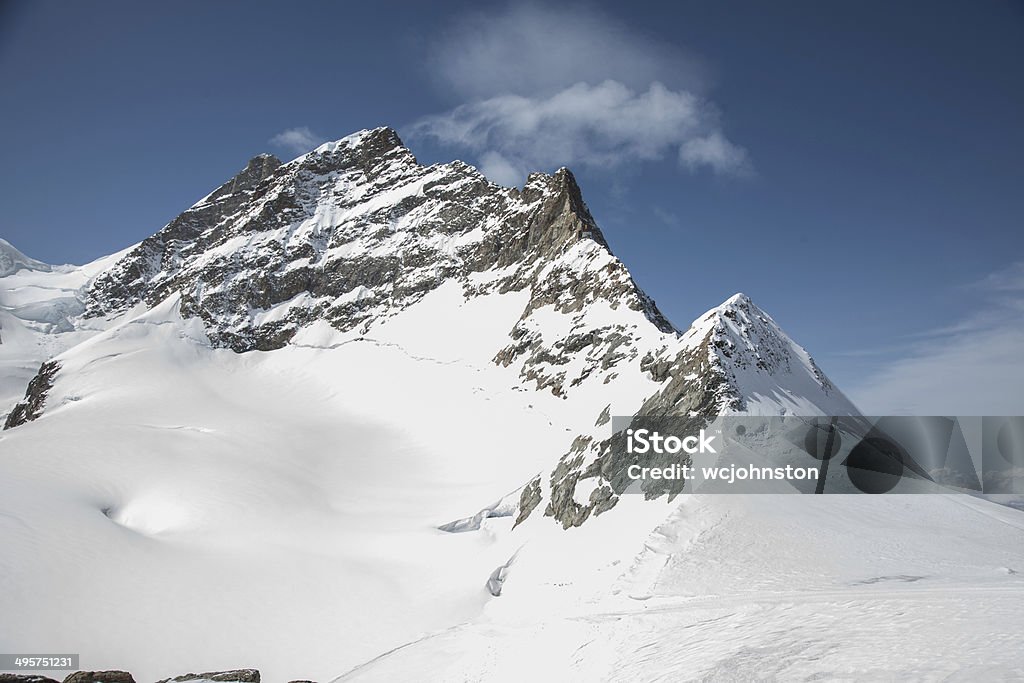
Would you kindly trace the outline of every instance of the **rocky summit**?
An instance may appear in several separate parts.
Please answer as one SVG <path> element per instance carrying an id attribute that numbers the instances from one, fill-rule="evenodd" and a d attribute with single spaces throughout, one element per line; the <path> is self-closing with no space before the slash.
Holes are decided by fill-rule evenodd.
<path id="1" fill-rule="evenodd" d="M 829 381 L 806 352 L 746 296 L 738 294 L 682 330 L 672 325 L 611 252 L 570 170 L 531 174 L 522 189 L 499 186 L 462 161 L 427 166 L 419 164 L 394 130 L 382 126 L 325 144 L 285 164 L 271 155 L 258 155 L 240 172 L 148 238 L 104 266 L 77 294 L 81 312 L 72 325 L 79 330 L 148 310 L 176 296 L 181 316 L 200 320 L 211 345 L 239 352 L 272 351 L 290 344 L 301 330 L 322 322 L 351 339 L 372 338 L 376 327 L 395 319 L 442 286 L 457 286 L 466 301 L 495 294 L 518 294 L 525 301 L 520 313 L 492 338 L 482 340 L 491 363 L 512 373 L 519 388 L 592 403 L 594 429 L 578 434 L 567 453 L 552 455 L 553 469 L 529 482 L 521 492 L 517 520 L 522 523 L 537 508 L 569 528 L 616 505 L 614 482 L 622 466 L 611 458 L 607 425 L 616 395 L 614 414 L 683 415 L 706 419 L 725 413 L 855 414 L 856 410 Z M 7 428 L 39 417 L 58 366 L 49 362 L 29 387 L 25 401 L 11 410 Z M 635 385 L 638 374 L 650 389 L 631 404 L 617 388 Z M 578 390 L 595 385 L 607 387 L 598 403 Z M 21 267 L 46 267 L 19 254 L 6 260 Z M 472 318 L 456 324 L 474 326 Z"/>
<path id="2" fill-rule="evenodd" d="M 532 298 L 524 316 L 549 303 L 566 312 L 577 311 L 598 297 L 645 312 L 661 330 L 671 328 L 651 301 L 638 289 L 621 263 L 608 257 L 607 245 L 585 204 L 571 171 L 531 175 L 523 190 L 498 187 L 464 162 L 422 167 L 391 128 L 377 128 L 329 143 L 285 165 L 267 154 L 252 159 L 244 170 L 127 254 L 119 263 L 96 279 L 87 293 L 87 316 L 121 313 L 142 301 L 151 307 L 173 292 L 182 292 L 182 313 L 201 317 L 217 344 L 239 351 L 276 349 L 287 343 L 299 326 L 320 318 L 343 331 L 396 314 L 445 281 L 457 280 L 473 292 L 529 290 Z M 522 329 L 501 361 L 506 363 L 531 346 Z M 572 254 L 594 266 L 580 270 L 566 256 L 581 241 L 589 246 Z M 471 284 L 471 275 L 486 272 L 495 273 L 485 284 Z"/>

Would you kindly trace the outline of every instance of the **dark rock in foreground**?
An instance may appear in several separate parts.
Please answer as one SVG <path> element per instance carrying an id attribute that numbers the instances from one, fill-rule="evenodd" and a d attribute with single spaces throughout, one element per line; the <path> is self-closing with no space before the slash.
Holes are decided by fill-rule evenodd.
<path id="1" fill-rule="evenodd" d="M 161 680 L 157 683 L 182 683 L 190 681 L 213 681 L 221 683 L 260 683 L 261 676 L 259 671 L 255 669 L 238 669 L 232 670 L 215 672 L 195 673 L 190 673 L 175 677 Z"/>
<path id="2" fill-rule="evenodd" d="M 63 683 L 136 683 L 131 674 L 125 671 L 115 670 L 107 671 L 79 671 L 71 674 L 66 677 Z"/>
<path id="3" fill-rule="evenodd" d="M 42 675 L 28 675 L 4 673 L 0 673 L 0 683 L 60 683 L 57 681 Z"/>

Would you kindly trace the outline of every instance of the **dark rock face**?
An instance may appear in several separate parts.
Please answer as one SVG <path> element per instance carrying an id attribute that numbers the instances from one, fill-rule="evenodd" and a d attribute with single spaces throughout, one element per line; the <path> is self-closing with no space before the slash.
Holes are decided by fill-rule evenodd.
<path id="1" fill-rule="evenodd" d="M 9 429 L 37 419 L 42 413 L 48 393 L 52 386 L 55 377 L 60 368 L 60 364 L 54 361 L 48 361 L 43 363 L 36 375 L 30 382 L 26 391 L 25 400 L 16 404 L 6 419 L 3 429 Z"/>
<path id="2" fill-rule="evenodd" d="M 239 669 L 234 670 L 200 673 L 190 673 L 175 677 L 161 680 L 157 683 L 183 683 L 189 681 L 215 681 L 219 683 L 260 683 L 260 672 L 255 669 Z"/>
<path id="3" fill-rule="evenodd" d="M 0 683 L 59 683 L 58 681 L 41 675 L 28 675 L 20 674 L 0 673 Z"/>
<path id="4" fill-rule="evenodd" d="M 514 528 L 527 519 L 534 509 L 538 506 L 542 499 L 542 494 L 540 484 L 540 476 L 529 482 L 524 488 L 521 494 L 519 505 L 518 514 L 513 526 Z"/>
<path id="5" fill-rule="evenodd" d="M 282 163 L 271 155 L 261 155 L 251 160 L 247 167 L 200 202 L 170 222 L 164 229 L 147 239 L 111 269 L 101 274 L 93 284 L 92 290 L 105 292 L 102 299 L 92 297 L 87 302 L 86 315 L 93 316 L 129 308 L 141 301 L 156 302 L 163 298 L 146 286 L 166 267 L 181 257 L 182 250 L 204 232 L 217 228 L 225 218 L 235 214 L 267 188 L 258 189 L 261 182 L 270 177 Z"/>
<path id="6" fill-rule="evenodd" d="M 108 671 L 79 671 L 71 674 L 65 678 L 63 683 L 135 683 L 134 679 L 131 674 L 125 671 L 115 670 Z"/>

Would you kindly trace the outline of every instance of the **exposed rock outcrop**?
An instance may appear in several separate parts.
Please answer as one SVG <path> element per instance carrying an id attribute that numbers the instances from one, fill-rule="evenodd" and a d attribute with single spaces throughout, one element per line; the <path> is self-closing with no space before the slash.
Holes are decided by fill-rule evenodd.
<path id="1" fill-rule="evenodd" d="M 108 670 L 106 671 L 80 671 L 72 673 L 65 678 L 63 683 L 136 683 L 130 672 L 119 670 Z"/>
<path id="2" fill-rule="evenodd" d="M 29 384 L 26 391 L 25 400 L 16 404 L 6 419 L 3 429 L 10 429 L 36 419 L 41 415 L 49 392 L 52 387 L 56 375 L 60 368 L 60 363 L 53 361 L 47 361 L 41 365 L 40 369 Z"/>
<path id="3" fill-rule="evenodd" d="M 190 673 L 158 681 L 158 683 L 182 683 L 189 682 L 204 683 L 208 682 L 219 683 L 260 683 L 260 672 L 255 669 L 238 669 L 234 670 L 200 673 Z"/>

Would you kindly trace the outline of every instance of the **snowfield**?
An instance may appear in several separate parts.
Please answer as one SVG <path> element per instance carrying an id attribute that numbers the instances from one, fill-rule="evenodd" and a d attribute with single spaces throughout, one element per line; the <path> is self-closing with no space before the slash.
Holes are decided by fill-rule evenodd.
<path id="1" fill-rule="evenodd" d="M 257 667 L 268 680 L 396 680 L 511 680 L 528 674 L 544 680 L 825 679 L 1013 680 L 1023 676 L 1024 514 L 985 502 L 959 496 L 694 496 L 669 503 L 628 497 L 613 511 L 569 532 L 538 516 L 512 532 L 510 517 L 484 518 L 476 530 L 449 534 L 436 527 L 469 516 L 541 471 L 573 435 L 565 401 L 548 394 L 507 390 L 507 373 L 456 347 L 444 349 L 440 332 L 413 337 L 420 324 L 381 326 L 381 339 L 329 338 L 268 353 L 238 354 L 208 347 L 201 324 L 179 318 L 173 299 L 62 354 L 63 369 L 42 418 L 0 436 L 0 571 L 4 584 L 0 643 L 5 651 L 80 651 L 84 668 L 128 668 L 141 682 L 183 671 Z M 499 598 L 486 589 L 488 577 L 506 563 Z M 506 303 L 497 297 L 472 304 L 500 315 Z"/>
<path id="2" fill-rule="evenodd" d="M 489 603 L 480 618 L 412 642 L 347 673 L 337 680 L 395 680 L 416 671 L 431 670 L 438 680 L 677 680 L 868 680 L 1015 681 L 1024 677 L 1021 601 L 1024 589 L 1020 566 L 1024 527 L 1020 513 L 970 498 L 935 496 L 706 496 L 693 496 L 677 504 L 639 550 L 627 542 L 606 551 L 596 569 L 571 560 L 583 539 L 536 541 L 521 554 L 501 597 Z M 602 523 L 623 522 L 609 514 L 589 530 L 604 537 Z"/>

